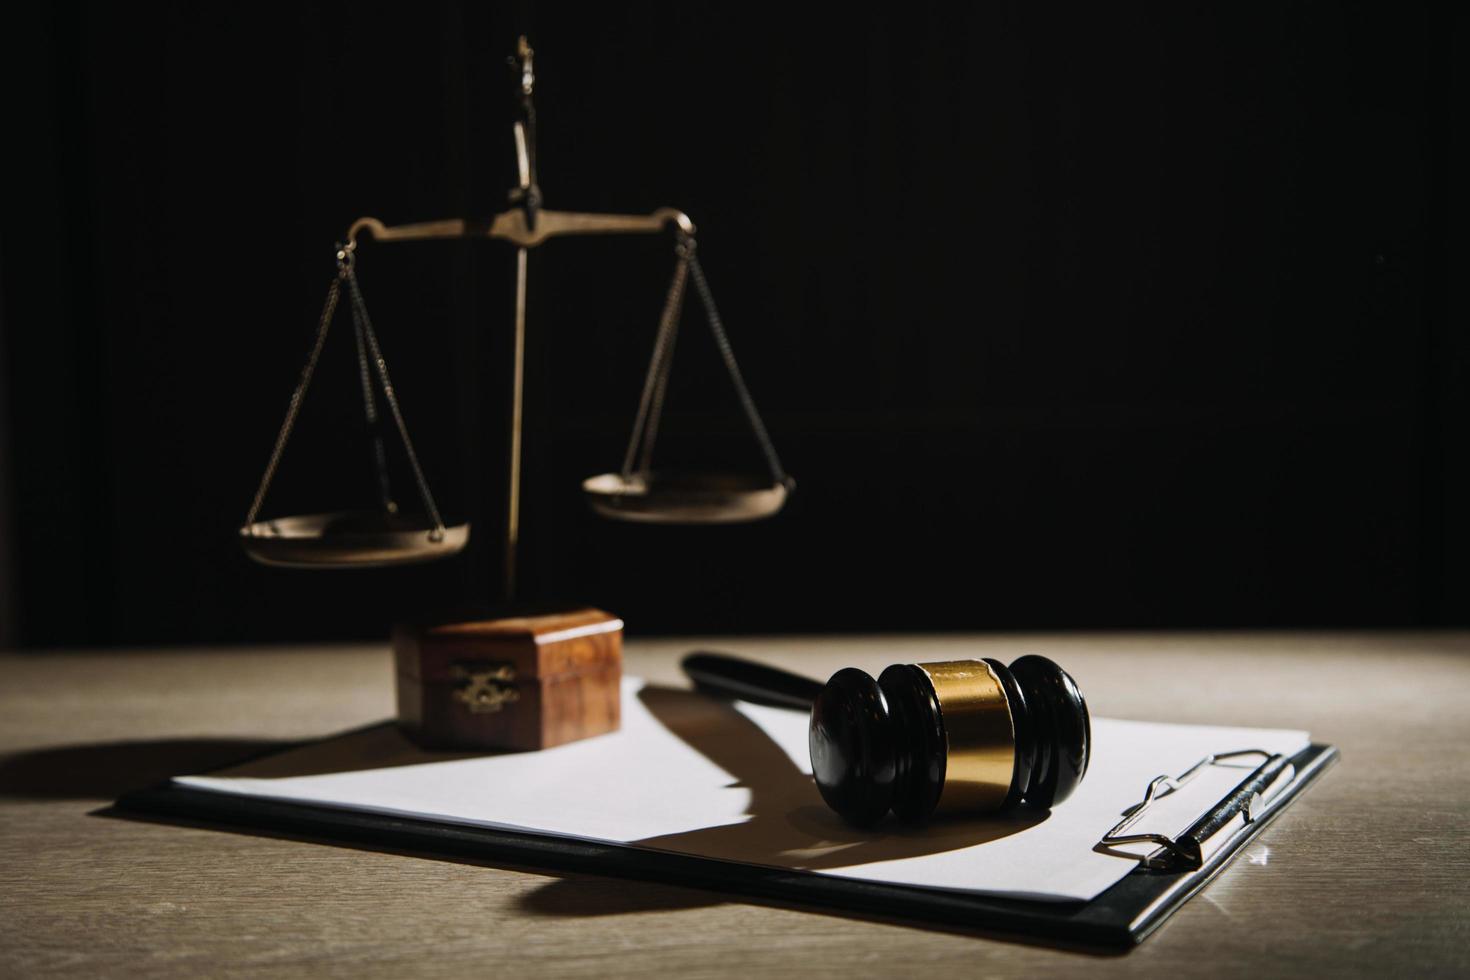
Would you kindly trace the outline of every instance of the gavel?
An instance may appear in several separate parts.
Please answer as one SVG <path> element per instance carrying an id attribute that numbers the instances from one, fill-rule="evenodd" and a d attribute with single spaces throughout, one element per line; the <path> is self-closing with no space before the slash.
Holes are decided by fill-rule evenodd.
<path id="1" fill-rule="evenodd" d="M 698 652 L 686 656 L 681 665 L 698 689 L 715 695 L 810 711 L 809 748 L 814 779 L 824 801 L 848 822 L 860 827 L 871 827 L 891 811 L 901 821 L 918 824 L 937 814 L 974 814 L 1007 811 L 1021 804 L 1048 809 L 1066 799 L 1083 780 L 1090 756 L 1090 720 L 1084 698 L 1072 677 L 1045 656 L 1026 655 L 1007 666 L 993 659 L 891 665 L 875 679 L 858 668 L 842 668 L 825 682 L 726 655 Z"/>

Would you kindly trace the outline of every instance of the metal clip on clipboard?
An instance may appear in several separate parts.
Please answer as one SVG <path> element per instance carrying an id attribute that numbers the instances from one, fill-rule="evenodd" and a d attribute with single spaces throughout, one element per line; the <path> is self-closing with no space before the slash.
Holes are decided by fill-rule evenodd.
<path id="1" fill-rule="evenodd" d="M 1271 800 L 1294 779 L 1295 771 L 1288 757 L 1256 748 L 1207 756 L 1177 777 L 1161 775 L 1150 782 L 1142 802 L 1128 810 L 1123 819 L 1101 838 L 1096 849 L 1101 852 L 1139 860 L 1142 867 L 1189 871 L 1200 869 L 1204 863 L 1203 844 L 1240 814 L 1247 825 L 1253 823 Z M 1229 759 L 1261 755 L 1265 760 L 1181 835 L 1173 836 L 1157 833 L 1126 833 L 1158 799 L 1175 792 L 1208 767 Z M 1159 845 L 1154 851 L 1142 856 L 1118 849 L 1118 844 L 1151 843 Z"/>

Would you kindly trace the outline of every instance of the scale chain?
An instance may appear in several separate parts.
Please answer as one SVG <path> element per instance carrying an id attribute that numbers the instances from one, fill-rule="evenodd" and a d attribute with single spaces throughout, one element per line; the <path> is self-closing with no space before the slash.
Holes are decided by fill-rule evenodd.
<path id="1" fill-rule="evenodd" d="M 696 244 L 693 239 L 682 236 L 676 247 L 678 261 L 661 317 L 654 349 L 622 469 L 623 479 L 630 479 L 635 472 L 647 476 L 665 401 L 674 347 L 681 318 L 687 278 L 692 277 L 715 342 L 774 481 L 784 484 L 789 482 L 772 442 L 746 385 L 702 269 L 695 255 Z M 635 457 L 639 462 L 634 470 Z"/>
<path id="2" fill-rule="evenodd" d="M 364 302 L 352 265 L 348 263 L 345 275 L 354 312 L 361 325 L 387 401 L 401 438 L 424 505 L 435 527 L 430 540 L 441 540 L 445 532 L 445 526 L 423 473 L 405 423 L 404 418 Z"/>
<path id="3" fill-rule="evenodd" d="M 687 258 L 690 272 L 701 301 L 705 308 L 710 329 L 740 401 L 776 483 L 787 484 L 788 478 L 744 380 L 725 331 L 711 292 L 691 243 Z"/>
<path id="4" fill-rule="evenodd" d="M 372 381 L 362 322 L 355 304 L 351 304 L 350 311 L 353 321 L 355 345 L 358 357 L 359 379 L 362 392 L 366 425 L 371 439 L 374 468 L 382 507 L 389 514 L 397 513 L 398 507 L 393 497 L 380 424 L 380 419 L 372 389 Z"/>
<path id="5" fill-rule="evenodd" d="M 247 527 L 255 523 L 265 496 L 273 480 L 286 444 L 291 434 L 302 402 L 310 384 L 339 300 L 341 282 L 347 272 L 345 262 L 339 257 L 339 272 L 330 285 L 312 347 L 289 402 L 287 412 L 278 434 L 266 468 L 246 517 L 245 523 Z"/>
<path id="6" fill-rule="evenodd" d="M 681 251 L 661 315 L 653 353 L 623 465 L 622 474 L 625 479 L 633 477 L 635 456 L 639 459 L 637 472 L 644 474 L 648 472 L 671 367 L 673 349 L 681 319 L 688 269 L 687 255 Z"/>
<path id="7" fill-rule="evenodd" d="M 434 525 L 430 540 L 442 540 L 446 529 L 421 468 L 357 281 L 349 248 L 338 250 L 338 272 L 330 285 L 314 340 L 296 387 L 293 392 L 264 473 L 246 517 L 246 527 L 255 523 L 266 495 L 272 483 L 316 368 L 340 299 L 342 281 L 346 281 L 349 289 L 350 307 L 359 348 L 359 368 L 364 387 L 365 412 L 375 438 L 380 487 L 389 512 L 396 511 L 388 490 L 386 464 L 380 434 L 376 428 L 377 414 L 368 372 L 368 362 L 370 354 L 401 438 L 425 507 Z"/>
<path id="8" fill-rule="evenodd" d="M 678 332 L 682 320 L 687 272 L 687 262 L 681 260 L 678 283 L 678 294 L 662 362 L 659 367 L 646 431 L 644 437 L 639 467 L 640 472 L 646 473 L 650 471 L 652 454 L 656 440 L 666 397 Z"/>

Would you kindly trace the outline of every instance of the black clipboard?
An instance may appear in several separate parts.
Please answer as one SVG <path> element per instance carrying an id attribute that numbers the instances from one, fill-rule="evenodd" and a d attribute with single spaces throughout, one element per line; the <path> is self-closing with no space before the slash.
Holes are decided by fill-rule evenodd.
<path id="1" fill-rule="evenodd" d="M 169 783 L 124 795 L 115 806 L 125 813 L 149 817 L 192 820 L 363 846 L 402 849 L 481 861 L 647 880 L 845 911 L 954 926 L 1040 942 L 1126 949 L 1144 941 L 1175 911 L 1223 870 L 1245 845 L 1273 821 L 1339 757 L 1335 747 L 1315 743 L 1285 761 L 1293 768 L 1288 782 L 1263 803 L 1249 807 L 1249 817 L 1196 868 L 1151 867 L 1145 862 L 1090 902 L 1062 903 L 997 898 L 858 880 L 552 836 L 464 826 L 433 821 L 217 793 Z M 1248 812 L 1243 804 L 1231 812 Z"/>

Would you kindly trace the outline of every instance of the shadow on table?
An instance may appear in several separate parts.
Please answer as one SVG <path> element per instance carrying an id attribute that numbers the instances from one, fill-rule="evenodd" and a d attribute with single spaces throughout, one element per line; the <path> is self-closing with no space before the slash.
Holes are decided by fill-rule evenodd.
<path id="1" fill-rule="evenodd" d="M 207 773 L 227 767 L 239 770 L 234 774 L 266 779 L 360 771 L 482 757 L 488 752 L 431 752 L 416 747 L 390 722 L 383 721 L 330 739 L 303 743 L 278 740 L 214 738 L 209 737 L 85 744 L 53 747 L 0 757 L 0 798 L 65 799 L 113 798 L 166 781 L 174 776 Z"/>
<path id="2" fill-rule="evenodd" d="M 16 753 L 0 757 L 0 797 L 38 799 L 108 799 L 161 782 L 179 774 L 206 771 L 247 758 L 287 747 L 290 743 L 267 740 L 213 738 L 182 738 L 174 739 L 70 745 Z"/>

